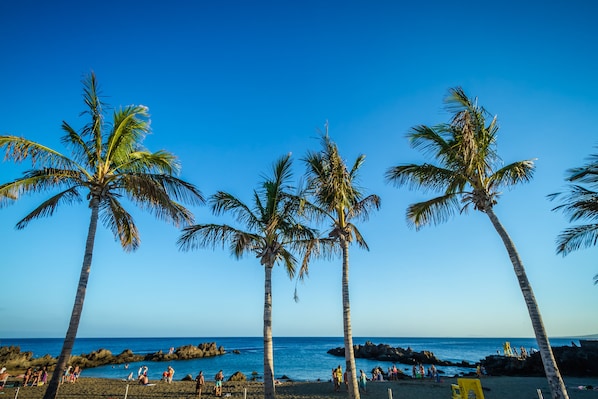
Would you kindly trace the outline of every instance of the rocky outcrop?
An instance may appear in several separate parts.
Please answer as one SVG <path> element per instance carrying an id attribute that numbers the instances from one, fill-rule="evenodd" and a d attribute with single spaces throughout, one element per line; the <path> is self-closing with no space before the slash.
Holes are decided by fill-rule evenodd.
<path id="1" fill-rule="evenodd" d="M 410 348 L 405 349 L 384 344 L 375 345 L 370 341 L 366 341 L 364 345 L 354 345 L 354 354 L 356 358 L 372 359 L 382 361 L 393 362 L 412 365 L 415 364 L 431 364 L 443 366 L 472 367 L 476 366 L 464 361 L 456 363 L 440 360 L 431 351 L 424 351 L 418 352 L 414 351 Z M 326 352 L 333 355 L 344 357 L 345 352 L 344 347 L 339 347 Z"/>
<path id="2" fill-rule="evenodd" d="M 245 375 L 242 372 L 238 371 L 230 376 L 228 380 L 228 381 L 235 382 L 243 382 L 247 381 L 247 379 Z"/>
<path id="3" fill-rule="evenodd" d="M 217 356 L 226 353 L 223 347 L 217 347 L 216 342 L 210 343 L 203 343 L 197 346 L 190 345 L 179 347 L 172 353 L 165 354 L 160 351 L 156 353 L 148 355 L 142 360 L 151 361 L 162 361 L 185 360 Z"/>
<path id="4" fill-rule="evenodd" d="M 106 349 L 102 349 L 86 354 L 71 356 L 69 364 L 73 366 L 79 366 L 84 369 L 92 368 L 110 364 L 121 364 L 144 361 L 163 361 L 184 360 L 223 355 L 227 352 L 222 346 L 218 347 L 214 341 L 210 343 L 202 343 L 197 346 L 190 345 L 179 347 L 171 353 L 164 353 L 160 351 L 146 355 L 134 354 L 131 350 L 127 349 L 117 355 L 113 355 L 111 351 Z M 57 362 L 57 359 L 47 355 L 41 358 L 33 358 L 33 352 L 21 352 L 19 346 L 10 346 L 8 347 L 0 347 L 0 363 L 11 370 L 24 370 L 28 367 L 38 367 L 47 366 L 51 371 Z"/>
<path id="5" fill-rule="evenodd" d="M 594 377 L 598 376 L 598 347 L 586 346 L 582 345 L 581 347 L 575 346 L 564 346 L 552 348 L 559 370 L 562 375 L 581 377 Z M 541 357 L 539 352 L 536 352 L 524 359 L 512 356 L 503 356 L 495 355 L 487 357 L 480 362 L 489 375 L 518 376 L 544 376 L 545 374 Z"/>

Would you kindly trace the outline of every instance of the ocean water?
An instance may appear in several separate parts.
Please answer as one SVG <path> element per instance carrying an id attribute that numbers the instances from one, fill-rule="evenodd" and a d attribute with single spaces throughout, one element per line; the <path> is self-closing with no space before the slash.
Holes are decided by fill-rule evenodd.
<path id="1" fill-rule="evenodd" d="M 73 350 L 73 355 L 85 354 L 101 349 L 107 349 L 116 355 L 129 348 L 136 354 L 146 354 L 160 351 L 167 352 L 171 346 L 175 348 L 186 345 L 198 345 L 205 342 L 214 342 L 228 352 L 224 355 L 211 358 L 166 362 L 141 362 L 131 363 L 127 369 L 122 365 L 110 365 L 84 370 L 81 376 L 123 379 L 131 372 L 136 376 L 138 368 L 145 364 L 150 368 L 148 373 L 150 380 L 158 380 L 169 364 L 175 369 L 175 380 L 179 380 L 189 374 L 195 377 L 201 369 L 208 380 L 212 380 L 217 372 L 222 369 L 226 378 L 238 370 L 249 378 L 256 371 L 259 377 L 263 375 L 263 339 L 259 337 L 207 337 L 203 338 L 191 337 L 177 338 L 77 338 Z M 275 378 L 287 377 L 296 381 L 329 381 L 332 368 L 340 365 L 345 368 L 344 358 L 327 354 L 327 350 L 343 346 L 343 337 L 274 337 L 274 368 Z M 379 337 L 353 337 L 355 346 L 370 341 L 374 344 L 387 344 L 394 347 L 411 348 L 417 352 L 427 350 L 433 352 L 438 359 L 454 362 L 467 361 L 474 364 L 489 355 L 502 353 L 503 342 L 509 341 L 514 348 L 538 349 L 534 338 L 401 338 Z M 47 354 L 57 358 L 62 346 L 62 338 L 29 338 L 27 339 L 0 339 L 0 346 L 19 346 L 22 351 L 31 351 L 35 357 L 41 357 Z M 379 366 L 386 370 L 394 363 L 360 359 L 356 359 L 356 367 L 365 371 L 369 374 L 372 369 Z M 474 371 L 470 369 L 454 367 L 438 367 L 441 373 L 451 376 Z M 551 346 L 570 346 L 573 341 L 579 345 L 577 338 L 550 338 Z M 397 364 L 406 374 L 410 375 L 411 366 Z"/>

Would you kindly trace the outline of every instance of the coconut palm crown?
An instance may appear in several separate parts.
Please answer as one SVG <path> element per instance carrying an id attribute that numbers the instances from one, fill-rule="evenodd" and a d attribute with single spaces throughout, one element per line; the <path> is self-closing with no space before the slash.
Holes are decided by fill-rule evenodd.
<path id="1" fill-rule="evenodd" d="M 89 276 L 98 221 L 111 230 L 125 251 L 132 251 L 138 248 L 141 242 L 139 233 L 132 216 L 126 209 L 124 199 L 153 214 L 159 219 L 180 226 L 193 223 L 193 215 L 181 202 L 197 205 L 204 203 L 202 195 L 196 187 L 176 177 L 181 167 L 174 155 L 165 151 L 149 152 L 142 145 L 143 139 L 151 131 L 147 107 L 133 105 L 114 110 L 112 123 L 108 124 L 104 119 L 104 105 L 100 99 L 95 75 L 91 73 L 84 81 L 84 100 L 91 120 L 79 132 L 63 121 L 62 128 L 65 133 L 61 141 L 72 153 L 71 158 L 44 145 L 16 136 L 0 136 L 0 146 L 5 158 L 17 162 L 31 161 L 32 169 L 26 171 L 22 177 L 0 185 L 0 206 L 5 206 L 17 200 L 22 196 L 48 192 L 53 194 L 17 223 L 16 228 L 22 229 L 35 219 L 52 216 L 59 206 L 83 202 L 87 204 L 91 213 L 82 267 L 73 309 L 65 340 L 54 372 L 45 394 L 44 399 L 55 399 L 58 390 L 60 377 L 71 355 L 82 311 Z"/>
<path id="2" fill-rule="evenodd" d="M 410 205 L 407 210 L 408 222 L 418 229 L 426 225 L 442 223 L 455 214 L 467 212 L 470 207 L 486 214 L 503 241 L 511 261 L 529 312 L 553 398 L 568 398 L 567 392 L 552 352 L 536 300 L 521 260 L 513 242 L 493 210 L 503 188 L 530 181 L 534 170 L 533 160 L 518 161 L 503 166 L 496 148 L 496 140 L 499 127 L 496 116 L 487 121 L 489 113 L 474 100 L 468 98 L 461 88 L 452 88 L 446 100 L 447 109 L 454 114 L 449 122 L 432 127 L 421 125 L 412 128 L 408 135 L 411 145 L 434 158 L 437 163 L 410 164 L 391 167 L 386 172 L 387 181 L 398 186 L 407 185 L 412 188 L 441 193 L 436 197 Z"/>

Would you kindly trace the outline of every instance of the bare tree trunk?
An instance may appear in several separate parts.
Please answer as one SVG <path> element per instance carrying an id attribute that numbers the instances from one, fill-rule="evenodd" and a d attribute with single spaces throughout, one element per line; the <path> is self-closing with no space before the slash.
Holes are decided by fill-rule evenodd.
<path id="1" fill-rule="evenodd" d="M 272 282 L 271 278 L 272 274 L 272 265 L 264 265 L 265 271 L 265 287 L 264 310 L 263 343 L 264 341 L 264 399 L 273 399 L 275 396 L 274 373 L 273 345 L 272 334 Z"/>
<path id="2" fill-rule="evenodd" d="M 543 323 L 540 312 L 532 288 L 526 275 L 524 267 L 513 242 L 493 211 L 491 207 L 485 211 L 503 241 L 514 268 L 523 296 L 527 306 L 538 345 L 551 392 L 552 399 L 568 399 L 568 394 L 554 357 Z"/>
<path id="3" fill-rule="evenodd" d="M 341 239 L 343 261 L 342 270 L 342 286 L 343 308 L 343 317 L 344 339 L 347 382 L 349 397 L 351 399 L 359 399 L 360 395 L 357 380 L 353 345 L 351 321 L 349 293 L 349 245 L 347 241 L 343 239 Z"/>
<path id="4" fill-rule="evenodd" d="M 63 370 L 65 369 L 72 353 L 72 349 L 74 345 L 81 316 L 91 267 L 99 210 L 99 204 L 97 199 L 93 199 L 91 206 L 91 216 L 86 243 L 85 252 L 74 304 L 68 328 L 61 351 L 50 381 L 45 392 L 43 399 L 55 399 L 57 395 Z"/>

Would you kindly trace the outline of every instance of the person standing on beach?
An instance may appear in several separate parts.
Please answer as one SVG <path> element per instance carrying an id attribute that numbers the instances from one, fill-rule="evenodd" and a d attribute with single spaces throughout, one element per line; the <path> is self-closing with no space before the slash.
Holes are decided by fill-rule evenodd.
<path id="1" fill-rule="evenodd" d="M 367 377 L 363 370 L 360 370 L 359 383 L 359 388 L 361 391 L 362 389 L 364 393 L 367 393 L 366 387 L 367 381 Z"/>
<path id="2" fill-rule="evenodd" d="M 203 376 L 203 371 L 200 371 L 196 378 L 196 393 L 199 399 L 201 396 L 202 390 L 205 383 L 204 374 Z"/>
<path id="3" fill-rule="evenodd" d="M 339 386 L 339 388 L 342 383 L 343 381 L 343 373 L 341 365 L 340 364 L 337 368 L 337 378 Z"/>
<path id="4" fill-rule="evenodd" d="M 216 382 L 215 385 L 215 396 L 219 396 L 218 397 L 222 396 L 222 382 L 224 378 L 222 369 L 220 370 L 215 377 Z"/>

